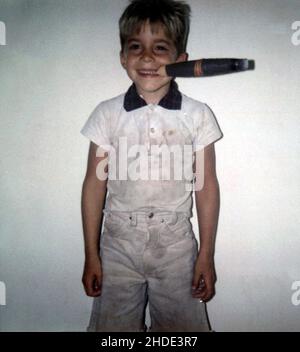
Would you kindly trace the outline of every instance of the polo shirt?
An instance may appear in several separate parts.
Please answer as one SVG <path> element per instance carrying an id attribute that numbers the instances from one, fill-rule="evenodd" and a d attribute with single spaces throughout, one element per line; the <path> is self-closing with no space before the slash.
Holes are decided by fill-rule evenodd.
<path id="1" fill-rule="evenodd" d="M 203 151 L 206 146 L 220 139 L 223 135 L 212 111 L 206 104 L 188 97 L 180 92 L 176 82 L 172 79 L 169 91 L 158 104 L 147 104 L 142 96 L 138 95 L 135 85 L 133 83 L 128 91 L 111 99 L 100 102 L 95 108 L 80 131 L 83 135 L 109 153 L 109 170 L 107 186 L 107 197 L 104 210 L 113 211 L 143 211 L 148 212 L 169 211 L 184 212 L 188 217 L 192 217 L 192 186 L 194 178 L 193 169 L 193 153 L 197 151 Z"/>

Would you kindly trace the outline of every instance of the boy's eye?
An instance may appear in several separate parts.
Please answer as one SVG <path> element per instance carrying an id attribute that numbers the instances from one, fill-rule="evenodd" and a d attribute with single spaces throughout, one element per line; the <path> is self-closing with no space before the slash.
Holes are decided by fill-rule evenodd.
<path id="1" fill-rule="evenodd" d="M 166 45 L 160 44 L 155 44 L 152 49 L 154 53 L 161 54 L 165 54 L 169 49 Z M 128 44 L 128 50 L 135 53 L 140 53 L 143 49 L 143 47 L 141 43 L 134 43 L 134 42 Z"/>
<path id="2" fill-rule="evenodd" d="M 136 50 L 140 49 L 140 45 L 138 44 L 132 44 L 130 45 L 129 46 L 129 50 Z"/>
<path id="3" fill-rule="evenodd" d="M 156 50 L 161 51 L 166 51 L 169 49 L 166 47 L 161 45 L 157 45 L 159 46 L 156 46 Z"/>

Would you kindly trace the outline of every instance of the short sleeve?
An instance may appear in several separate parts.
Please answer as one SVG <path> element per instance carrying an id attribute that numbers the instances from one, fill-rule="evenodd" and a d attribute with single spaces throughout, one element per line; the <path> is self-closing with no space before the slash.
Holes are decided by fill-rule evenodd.
<path id="1" fill-rule="evenodd" d="M 109 126 L 110 126 L 109 116 L 105 114 L 103 109 L 103 105 L 100 103 L 94 110 L 91 114 L 86 122 L 80 131 L 82 135 L 86 137 L 97 145 L 102 147 L 107 150 L 107 148 L 111 145 L 110 138 L 110 130 Z"/>
<path id="2" fill-rule="evenodd" d="M 218 140 L 223 137 L 222 132 L 219 127 L 215 117 L 211 109 L 205 104 L 203 104 L 203 109 L 200 113 L 201 116 L 197 115 L 196 130 L 195 136 L 193 142 L 193 147 L 194 151 L 204 149 L 208 145 Z"/>

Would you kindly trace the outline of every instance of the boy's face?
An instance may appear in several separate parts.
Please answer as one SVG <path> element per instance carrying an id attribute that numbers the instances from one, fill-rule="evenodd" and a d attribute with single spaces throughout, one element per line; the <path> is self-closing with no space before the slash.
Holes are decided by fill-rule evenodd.
<path id="1" fill-rule="evenodd" d="M 143 96 L 147 103 L 158 103 L 163 96 L 167 93 L 170 85 L 171 77 L 160 76 L 157 71 L 160 66 L 176 62 L 185 61 L 187 58 L 187 54 L 183 53 L 177 57 L 177 52 L 174 44 L 170 38 L 166 36 L 163 25 L 157 25 L 155 33 L 151 31 L 151 27 L 148 20 L 141 28 L 140 32 L 130 36 L 125 44 L 124 51 L 120 53 L 121 63 L 124 68 L 125 68 L 130 79 L 135 83 L 138 93 Z"/>

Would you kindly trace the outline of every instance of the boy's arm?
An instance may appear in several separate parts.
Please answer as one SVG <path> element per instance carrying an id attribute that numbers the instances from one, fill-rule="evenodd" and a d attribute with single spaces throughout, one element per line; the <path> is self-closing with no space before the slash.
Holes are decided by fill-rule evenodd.
<path id="1" fill-rule="evenodd" d="M 200 248 L 195 265 L 193 283 L 193 297 L 202 299 L 203 301 L 207 301 L 213 297 L 216 278 L 214 266 L 214 259 L 215 239 L 219 214 L 220 198 L 219 186 L 216 173 L 216 163 L 214 143 L 213 143 L 204 148 L 204 169 L 202 172 L 204 177 L 203 189 L 195 191 L 195 198 L 197 211 L 199 230 L 200 244 Z M 203 153 L 201 151 L 197 153 Z"/>
<path id="2" fill-rule="evenodd" d="M 102 219 L 102 212 L 105 200 L 107 185 L 107 180 L 99 180 L 96 173 L 97 167 L 100 162 L 107 158 L 107 154 L 102 157 L 97 157 L 96 154 L 98 146 L 91 141 L 89 150 L 87 170 L 82 189 L 81 207 L 82 213 L 82 220 L 84 237 L 85 255 L 85 265 L 82 280 L 86 292 L 88 296 L 98 296 L 101 292 L 102 273 L 101 266 L 101 259 L 99 255 L 100 245 L 100 226 Z M 107 172 L 107 166 L 105 171 Z"/>

